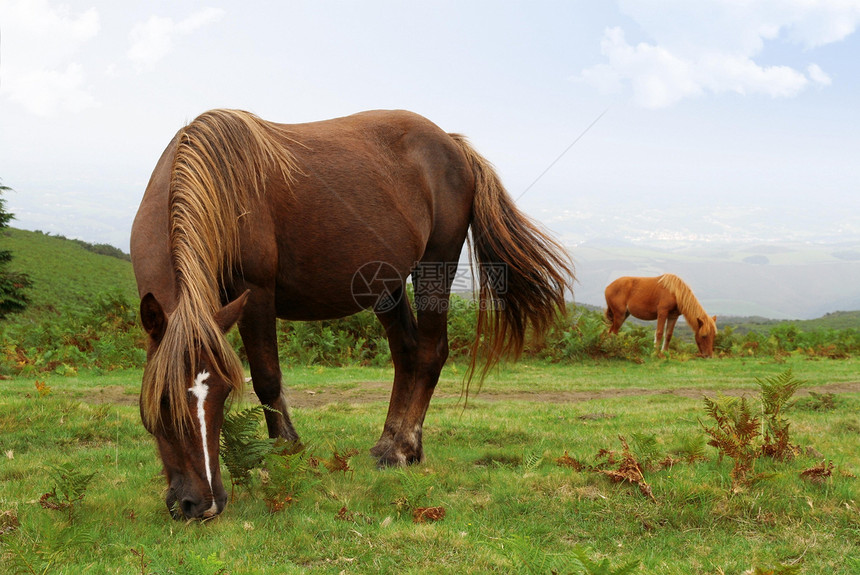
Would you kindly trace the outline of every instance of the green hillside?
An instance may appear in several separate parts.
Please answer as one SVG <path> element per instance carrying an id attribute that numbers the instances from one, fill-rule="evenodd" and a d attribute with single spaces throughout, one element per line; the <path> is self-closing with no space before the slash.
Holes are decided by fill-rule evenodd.
<path id="1" fill-rule="evenodd" d="M 800 321 L 796 322 L 799 327 L 804 330 L 823 329 L 831 329 L 835 330 L 844 329 L 860 329 L 860 311 L 838 311 L 824 315 L 816 319 Z"/>
<path id="2" fill-rule="evenodd" d="M 836 311 L 815 319 L 790 321 L 769 319 L 760 317 L 738 317 L 730 316 L 718 317 L 719 326 L 730 325 L 740 334 L 751 332 L 765 332 L 780 324 L 791 324 L 803 331 L 855 329 L 860 331 L 860 311 Z"/>
<path id="3" fill-rule="evenodd" d="M 0 246 L 13 252 L 12 269 L 28 274 L 33 282 L 33 287 L 30 291 L 31 306 L 21 315 L 35 319 L 47 313 L 68 312 L 82 312 L 91 308 L 94 302 L 106 296 L 118 297 L 135 306 L 138 299 L 137 289 L 130 261 L 90 251 L 80 242 L 41 233 L 9 228 L 0 239 Z"/>

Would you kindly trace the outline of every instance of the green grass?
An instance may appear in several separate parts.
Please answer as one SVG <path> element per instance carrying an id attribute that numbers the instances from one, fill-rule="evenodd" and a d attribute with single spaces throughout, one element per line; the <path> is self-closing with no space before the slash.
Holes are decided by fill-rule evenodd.
<path id="1" fill-rule="evenodd" d="M 750 398 L 758 397 L 755 379 L 777 374 L 790 367 L 797 378 L 819 385 L 857 381 L 858 359 L 810 361 L 794 354 L 783 361 L 729 359 L 705 361 L 592 362 L 568 365 L 516 364 L 495 373 L 465 407 L 459 396 L 463 366 L 447 366 L 425 422 L 426 463 L 405 469 L 377 469 L 367 451 L 381 432 L 392 371 L 387 368 L 292 368 L 284 372 L 290 395 L 298 399 L 314 390 L 315 406 L 292 408 L 294 421 L 311 452 L 322 460 L 356 449 L 347 472 L 319 470 L 303 479 L 309 487 L 281 512 L 270 512 L 258 489 L 240 490 L 220 518 L 203 524 L 171 521 L 163 502 L 164 484 L 154 444 L 141 425 L 133 400 L 141 378 L 138 370 L 71 377 L 45 376 L 41 395 L 30 377 L 0 382 L 0 573 L 12 572 L 24 562 L 52 573 L 424 573 L 547 572 L 578 573 L 576 551 L 585 548 L 592 561 L 607 559 L 614 569 L 640 560 L 639 573 L 733 573 L 794 563 L 805 573 L 854 573 L 860 568 L 855 552 L 860 541 L 857 475 L 860 469 L 860 393 L 840 393 L 832 410 L 820 411 L 804 396 L 787 414 L 794 443 L 813 447 L 835 465 L 832 478 L 819 486 L 800 479 L 799 473 L 820 460 L 803 454 L 789 463 L 758 459 L 755 471 L 764 478 L 739 493 L 731 493 L 730 462 L 706 447 L 707 461 L 643 470 L 656 504 L 629 484 L 614 484 L 601 474 L 556 465 L 563 453 L 593 465 L 601 448 L 621 453 L 620 434 L 632 442 L 634 433 L 653 437 L 658 455 L 678 452 L 692 437 L 705 437 L 700 423 L 706 416 L 701 399 L 668 392 L 680 390 L 746 390 Z M 70 523 L 66 512 L 41 508 L 38 498 L 52 489 L 51 467 L 66 463 L 94 476 Z M 414 524 L 407 502 L 446 509 L 444 520 Z M 560 401 L 571 392 L 592 393 L 596 398 Z M 121 403 L 99 403 L 108 397 Z"/>

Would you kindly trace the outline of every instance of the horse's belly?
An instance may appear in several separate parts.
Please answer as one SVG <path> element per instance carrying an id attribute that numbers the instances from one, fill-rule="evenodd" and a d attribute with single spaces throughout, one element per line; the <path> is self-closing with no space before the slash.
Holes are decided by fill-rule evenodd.
<path id="1" fill-rule="evenodd" d="M 657 319 L 657 314 L 656 309 L 648 309 L 634 306 L 632 307 L 628 307 L 628 310 L 631 315 L 636 318 L 645 321 L 652 321 Z"/>
<path id="2" fill-rule="evenodd" d="M 292 320 L 310 320 L 333 319 L 350 315 L 367 308 L 381 309 L 393 304 L 403 293 L 406 280 L 422 253 L 415 247 L 410 248 L 407 242 L 402 241 L 391 245 L 400 245 L 401 250 L 382 250 L 374 246 L 361 246 L 354 244 L 341 250 L 308 250 L 308 244 L 300 252 L 281 257 L 281 263 L 276 286 L 276 308 L 279 317 Z M 342 245 L 335 242 L 330 245 Z"/>

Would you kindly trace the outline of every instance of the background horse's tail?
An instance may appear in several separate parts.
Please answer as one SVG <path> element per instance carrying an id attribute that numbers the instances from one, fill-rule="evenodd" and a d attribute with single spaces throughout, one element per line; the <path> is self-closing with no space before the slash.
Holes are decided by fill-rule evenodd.
<path id="1" fill-rule="evenodd" d="M 503 357 L 516 358 L 523 350 L 527 328 L 530 324 L 536 334 L 541 335 L 550 327 L 557 314 L 565 312 L 565 291 L 571 289 L 574 278 L 573 265 L 566 250 L 527 216 L 520 211 L 506 191 L 492 165 L 472 148 L 463 136 L 452 134 L 451 136 L 469 160 L 476 181 L 471 228 L 471 253 L 477 264 L 479 284 L 476 336 L 472 351 L 467 381 L 474 375 L 479 357 L 485 361 L 480 380 Z"/>

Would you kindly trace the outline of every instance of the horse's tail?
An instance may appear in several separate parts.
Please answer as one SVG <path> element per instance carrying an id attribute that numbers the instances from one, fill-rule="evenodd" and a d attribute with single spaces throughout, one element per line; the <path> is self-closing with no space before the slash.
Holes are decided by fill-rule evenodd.
<path id="1" fill-rule="evenodd" d="M 452 134 L 451 136 L 469 160 L 475 181 L 471 228 L 471 254 L 477 263 L 479 283 L 476 337 L 473 345 L 466 385 L 475 373 L 479 357 L 485 362 L 480 375 L 480 380 L 503 357 L 517 358 L 523 350 L 527 328 L 530 324 L 536 334 L 541 335 L 550 327 L 558 313 L 565 313 L 565 291 L 571 289 L 574 278 L 573 265 L 566 250 L 527 216 L 520 211 L 506 191 L 492 165 L 472 148 L 463 136 Z"/>

